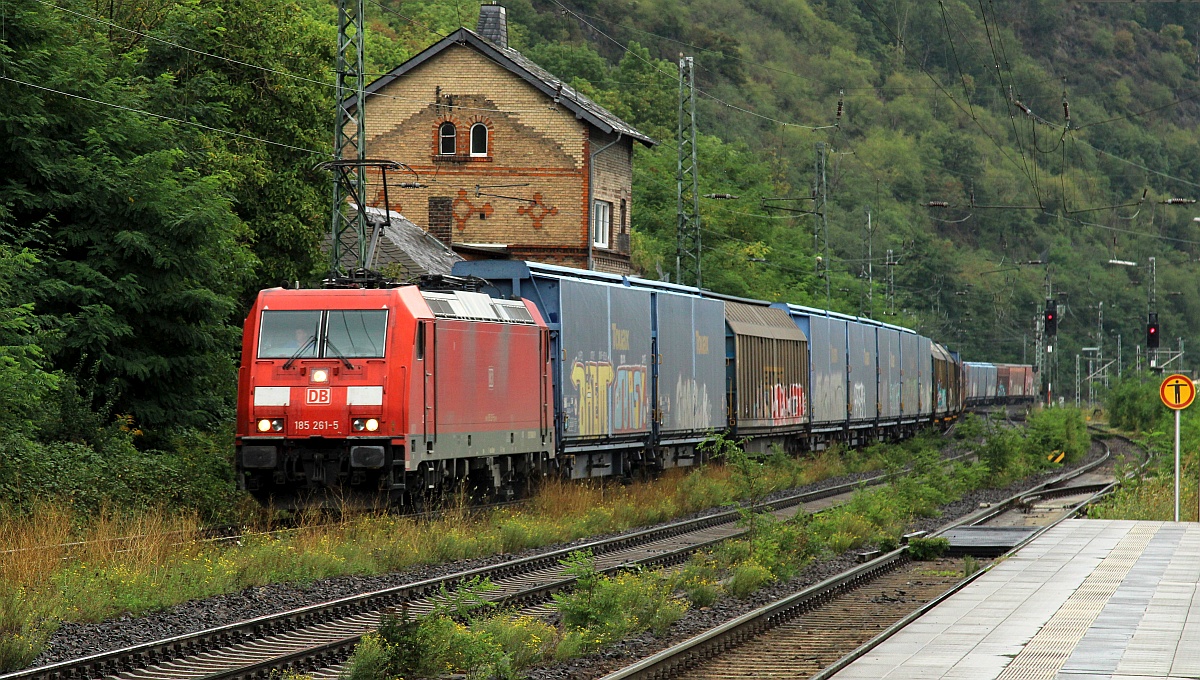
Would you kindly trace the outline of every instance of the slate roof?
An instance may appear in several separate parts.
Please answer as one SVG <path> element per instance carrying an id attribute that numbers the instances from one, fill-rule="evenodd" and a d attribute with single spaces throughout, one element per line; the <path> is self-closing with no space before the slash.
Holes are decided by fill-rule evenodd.
<path id="1" fill-rule="evenodd" d="M 501 47 L 468 28 L 460 28 L 387 74 L 379 78 L 366 87 L 366 96 L 374 94 L 401 76 L 455 44 L 470 46 L 528 82 L 552 99 L 604 133 L 619 133 L 637 140 L 648 146 L 655 146 L 657 142 L 639 131 L 512 48 Z M 354 101 L 348 98 L 346 105 L 352 110 Z"/>
<path id="2" fill-rule="evenodd" d="M 400 264 L 407 279 L 429 274 L 441 274 L 448 275 L 455 262 L 462 261 L 462 257 L 436 238 L 398 212 L 390 210 L 391 225 L 385 227 L 377 244 L 374 263 L 368 267 L 377 270 L 388 264 Z M 373 234 L 376 228 L 385 223 L 385 211 L 381 208 L 367 206 L 366 210 L 368 223 L 368 239 Z"/>

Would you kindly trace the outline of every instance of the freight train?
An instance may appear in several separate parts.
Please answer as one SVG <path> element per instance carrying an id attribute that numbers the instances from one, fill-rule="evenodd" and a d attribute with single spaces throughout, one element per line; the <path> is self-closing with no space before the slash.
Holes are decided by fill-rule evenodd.
<path id="1" fill-rule="evenodd" d="M 456 263 L 452 277 L 432 277 L 421 285 L 373 289 L 264 290 L 246 319 L 239 382 L 236 440 L 239 484 L 263 501 L 283 505 L 331 498 L 372 497 L 390 502 L 414 502 L 464 485 L 503 497 L 518 495 L 530 480 L 553 473 L 572 478 L 622 477 L 701 463 L 704 441 L 719 431 L 747 440 L 750 450 L 816 451 L 836 442 L 858 445 L 908 436 L 925 426 L 953 422 L 967 405 L 1033 401 L 1033 373 L 1027 365 L 963 363 L 957 353 L 907 328 L 803 306 L 729 297 L 674 284 L 518 261 L 489 260 Z"/>

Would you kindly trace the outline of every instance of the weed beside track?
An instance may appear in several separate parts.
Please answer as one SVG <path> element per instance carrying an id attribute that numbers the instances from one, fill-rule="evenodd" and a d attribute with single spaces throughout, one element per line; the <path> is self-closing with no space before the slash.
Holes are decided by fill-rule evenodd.
<path id="1" fill-rule="evenodd" d="M 247 536 L 240 544 L 218 545 L 201 541 L 179 541 L 178 536 L 199 527 L 195 518 L 152 512 L 132 518 L 109 515 L 84 523 L 65 509 L 46 507 L 31 518 L 0 519 L 0 546 L 32 548 L 0 555 L 0 670 L 13 670 L 33 663 L 61 622 L 93 622 L 124 614 L 141 615 L 188 601 L 275 583 L 305 584 L 337 576 L 383 574 L 433 564 L 509 553 L 667 521 L 734 501 L 738 494 L 725 467 L 710 467 L 695 473 L 674 472 L 652 482 L 615 486 L 547 482 L 525 505 L 480 511 L 461 503 L 432 518 L 361 515 L 333 524 L 304 524 L 282 535 Z M 862 453 L 831 450 L 809 459 L 780 461 L 770 469 L 765 485 L 771 490 L 792 488 L 885 465 L 883 459 Z M 71 552 L 62 546 L 76 540 L 85 544 Z M 116 537 L 125 538 L 120 550 L 112 549 Z"/>
<path id="2" fill-rule="evenodd" d="M 1038 412 L 1024 431 L 993 427 L 979 428 L 988 433 L 978 463 L 944 463 L 940 450 L 947 442 L 928 435 L 888 447 L 886 457 L 899 471 L 902 460 L 910 471 L 884 487 L 859 490 L 848 503 L 817 515 L 798 514 L 783 521 L 769 515 L 743 512 L 746 537 L 725 541 L 713 550 L 698 554 L 683 569 L 594 579 L 587 570 L 586 556 L 577 556 L 569 567 L 582 575 L 576 593 L 555 597 L 559 625 L 542 633 L 540 640 L 552 633 L 555 642 L 541 649 L 542 660 L 562 660 L 593 653 L 622 641 L 627 635 L 650 631 L 660 635 L 689 609 L 706 608 L 723 596 L 745 600 L 768 585 L 788 582 L 809 563 L 870 544 L 894 549 L 900 536 L 922 518 L 941 517 L 946 509 L 976 491 L 997 487 L 1057 467 L 1048 461 L 1062 451 L 1072 464 L 1084 456 L 1088 439 L 1079 412 Z M 485 614 L 452 628 L 439 611 L 410 623 L 409 636 L 389 640 L 383 633 L 372 637 L 351 662 L 349 676 L 355 680 L 371 680 L 422 673 L 421 656 L 412 656 L 412 649 L 425 649 L 442 669 L 474 676 L 516 677 L 512 650 L 500 641 L 518 636 L 496 635 L 514 620 L 511 613 L 492 615 Z M 719 441 L 733 485 L 750 500 L 761 493 L 774 465 L 786 464 L 787 457 L 778 454 L 762 459 L 745 456 L 733 442 Z M 436 649 L 476 650 L 476 654 L 437 655 Z M 437 637 L 451 630 L 455 642 Z"/>

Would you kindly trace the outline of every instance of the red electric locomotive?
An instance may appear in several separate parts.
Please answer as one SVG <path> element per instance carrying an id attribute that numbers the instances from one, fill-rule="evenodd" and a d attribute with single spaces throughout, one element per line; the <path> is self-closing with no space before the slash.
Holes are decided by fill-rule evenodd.
<path id="1" fill-rule="evenodd" d="M 259 499 L 280 506 L 352 500 L 415 501 L 467 481 L 473 488 L 511 496 L 530 475 L 545 474 L 555 453 L 548 329 L 536 307 L 524 300 L 500 300 L 465 290 L 428 291 L 409 286 L 389 289 L 321 290 L 272 289 L 261 292 L 246 321 L 240 372 L 236 438 L 240 484 Z"/>

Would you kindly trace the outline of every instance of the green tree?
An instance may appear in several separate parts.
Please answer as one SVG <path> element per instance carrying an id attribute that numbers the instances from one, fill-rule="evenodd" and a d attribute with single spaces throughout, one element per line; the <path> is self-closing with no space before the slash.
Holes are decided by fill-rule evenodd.
<path id="1" fill-rule="evenodd" d="M 231 356 L 237 338 L 232 291 L 245 277 L 251 257 L 237 239 L 243 227 L 233 211 L 229 173 L 203 172 L 188 165 L 189 153 L 177 145 L 186 135 L 177 124 L 127 110 L 147 108 L 150 92 L 163 83 L 122 74 L 122 61 L 107 58 L 113 47 L 101 33 L 40 3 L 23 0 L 3 0 L 0 11 L 19 20 L 7 24 L 0 64 L 7 79 L 0 81 L 0 117 L 8 139 L 8 152 L 0 161 L 0 201 L 12 226 L 6 240 L 35 249 L 41 264 L 26 273 L 22 290 L 38 315 L 57 332 L 45 349 L 58 366 L 95 365 L 102 382 L 113 382 L 119 389 L 118 409 L 150 427 L 212 424 L 228 415 L 233 374 Z M 110 105 L 53 92 L 43 88 L 78 94 Z"/>

